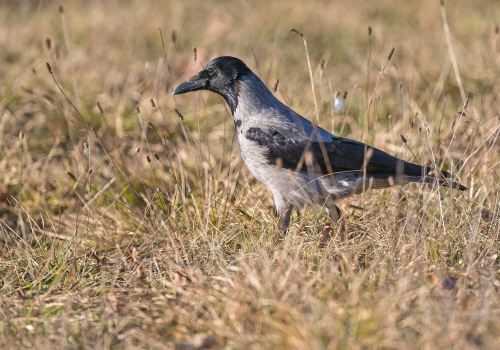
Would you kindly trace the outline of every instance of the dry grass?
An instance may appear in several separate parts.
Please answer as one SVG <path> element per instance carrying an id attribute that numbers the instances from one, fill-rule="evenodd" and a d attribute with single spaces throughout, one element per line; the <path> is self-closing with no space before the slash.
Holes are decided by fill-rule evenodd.
<path id="1" fill-rule="evenodd" d="M 150 1 L 70 2 L 64 6 L 67 41 L 58 4 L 47 1 L 6 1 L 0 5 L 0 239 L 0 347 L 5 348 L 134 348 L 345 349 L 378 348 L 397 349 L 495 348 L 500 341 L 499 191 L 500 39 L 494 28 L 500 19 L 500 9 L 494 0 L 445 4 L 452 48 L 448 48 L 439 1 L 402 2 L 385 0 L 373 2 L 316 1 L 307 5 L 296 2 L 154 2 Z M 205 92 L 173 98 L 170 89 L 212 58 L 224 54 L 241 57 L 271 88 L 279 78 L 277 97 L 311 120 L 316 118 L 303 42 L 288 31 L 293 27 L 305 33 L 316 89 L 320 125 L 340 135 L 362 140 L 411 161 L 412 151 L 421 163 L 441 165 L 471 189 L 465 193 L 415 185 L 372 192 L 341 201 L 350 237 L 348 241 L 332 240 L 326 249 L 318 249 L 318 240 L 326 220 L 324 213 L 303 212 L 293 216 L 292 231 L 278 247 L 269 244 L 275 228 L 271 194 L 251 176 L 242 163 L 228 110 L 220 97 Z M 348 91 L 349 112 L 336 115 L 331 112 L 331 90 Z M 45 66 L 49 61 L 58 84 L 85 119 L 85 124 L 59 90 Z M 396 50 L 383 76 L 378 76 L 393 45 Z M 463 100 L 459 80 L 470 103 L 462 116 Z M 379 78 L 369 111 L 365 108 Z M 197 47 L 197 63 L 193 62 L 192 47 Z M 454 59 L 461 78 L 455 76 Z M 159 27 L 166 45 L 163 50 Z"/>

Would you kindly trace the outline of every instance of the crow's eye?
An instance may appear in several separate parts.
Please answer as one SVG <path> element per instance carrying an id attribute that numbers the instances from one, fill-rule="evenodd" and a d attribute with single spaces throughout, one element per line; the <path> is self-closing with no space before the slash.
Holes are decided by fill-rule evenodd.
<path id="1" fill-rule="evenodd" d="M 216 72 L 215 69 L 211 68 L 210 67 L 207 71 L 208 75 L 213 76 L 215 73 Z"/>

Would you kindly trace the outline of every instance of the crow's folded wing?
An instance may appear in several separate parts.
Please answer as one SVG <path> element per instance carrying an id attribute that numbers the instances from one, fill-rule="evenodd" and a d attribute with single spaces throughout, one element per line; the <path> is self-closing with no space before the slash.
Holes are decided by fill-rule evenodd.
<path id="1" fill-rule="evenodd" d="M 307 151 L 311 152 L 315 168 L 320 170 L 322 174 L 343 172 L 363 170 L 363 165 L 365 161 L 365 152 L 369 158 L 366 167 L 366 173 L 392 173 L 396 175 L 398 171 L 405 175 L 423 176 L 434 169 L 420 166 L 394 157 L 382 151 L 359 142 L 339 137 L 332 136 L 330 140 L 320 139 L 314 136 L 310 139 L 295 140 L 276 131 L 271 134 L 263 131 L 259 128 L 254 127 L 248 129 L 245 135 L 247 139 L 257 142 L 261 146 L 268 149 L 267 158 L 271 164 L 277 164 L 287 169 L 305 171 L 305 165 L 302 161 L 302 167 L 297 170 L 302 155 Z M 443 172 L 443 176 L 447 176 L 447 172 Z"/>

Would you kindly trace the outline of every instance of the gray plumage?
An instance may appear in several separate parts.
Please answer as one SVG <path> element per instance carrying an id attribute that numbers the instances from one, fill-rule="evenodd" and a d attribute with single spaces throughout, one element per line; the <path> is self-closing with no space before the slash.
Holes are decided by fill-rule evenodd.
<path id="1" fill-rule="evenodd" d="M 292 207 L 301 208 L 307 204 L 325 207 L 332 221 L 337 222 L 340 217 L 340 211 L 333 201 L 364 191 L 362 187 L 375 189 L 405 184 L 411 182 L 438 182 L 443 186 L 464 190 L 467 188 L 452 181 L 449 173 L 410 163 L 392 156 L 382 151 L 359 142 L 335 136 L 307 120 L 280 102 L 257 76 L 239 59 L 232 57 L 219 57 L 208 63 L 202 71 L 177 87 L 173 93 L 175 95 L 202 89 L 213 91 L 224 97 L 232 112 L 242 156 L 246 165 L 254 177 L 268 187 L 273 195 L 279 220 L 278 225 L 281 232 L 285 232 L 289 224 Z"/>

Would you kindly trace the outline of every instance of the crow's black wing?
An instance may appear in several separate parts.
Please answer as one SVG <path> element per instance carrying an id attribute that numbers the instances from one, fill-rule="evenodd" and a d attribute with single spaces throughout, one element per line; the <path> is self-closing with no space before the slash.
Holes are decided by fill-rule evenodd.
<path id="1" fill-rule="evenodd" d="M 247 139 L 255 141 L 260 145 L 269 149 L 269 153 L 265 155 L 271 164 L 278 164 L 287 169 L 296 171 L 302 156 L 307 149 L 312 153 L 315 169 L 319 168 L 322 174 L 328 174 L 330 169 L 333 173 L 362 170 L 365 159 L 365 150 L 370 157 L 366 166 L 367 173 L 398 173 L 398 169 L 404 175 L 410 175 L 419 176 L 426 174 L 434 169 L 410 163 L 392 156 L 382 151 L 359 142 L 334 136 L 328 141 L 321 141 L 314 137 L 310 140 L 295 140 L 285 136 L 276 131 L 272 134 L 267 133 L 258 128 L 249 128 L 245 135 Z M 302 161 L 301 170 L 305 171 L 305 165 Z"/>

